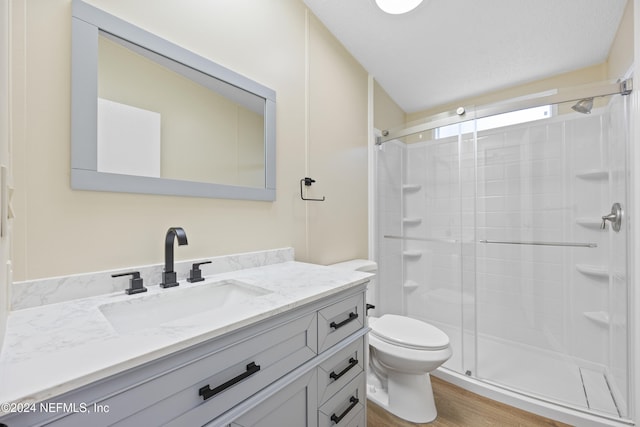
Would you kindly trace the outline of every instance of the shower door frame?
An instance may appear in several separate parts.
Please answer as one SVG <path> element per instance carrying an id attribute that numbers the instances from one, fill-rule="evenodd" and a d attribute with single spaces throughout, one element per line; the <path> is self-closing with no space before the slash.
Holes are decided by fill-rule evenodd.
<path id="1" fill-rule="evenodd" d="M 461 107 L 454 111 L 444 112 L 405 126 L 381 131 L 375 135 L 375 145 L 379 146 L 387 141 L 398 140 L 404 137 L 436 128 L 518 110 L 553 104 L 565 103 L 593 97 L 602 97 L 612 95 L 630 95 L 634 86 L 631 78 L 621 82 L 596 84 L 555 90 L 538 96 L 525 97 L 517 100 L 477 107 L 473 106 Z M 638 297 L 630 288 L 635 276 L 635 268 L 633 262 L 634 249 L 638 244 L 637 233 L 633 231 L 628 234 L 629 261 L 628 294 L 628 311 L 627 350 L 629 358 L 629 368 L 630 387 L 628 399 L 629 411 L 627 419 L 637 420 L 638 414 L 638 402 L 640 398 L 638 391 L 638 368 L 633 362 L 638 345 L 633 338 L 639 334 L 637 321 L 632 310 Z M 524 409 L 549 415 L 560 410 L 550 408 L 548 403 L 517 393 L 511 395 L 502 388 L 493 386 L 487 382 L 452 372 L 444 375 L 448 380 L 464 386 L 469 389 L 499 400 L 522 407 L 524 401 Z M 632 169 L 628 169 L 628 195 L 627 206 L 632 207 L 637 203 L 632 194 L 640 181 L 640 176 L 634 176 Z M 640 134 L 640 130 L 632 125 L 627 150 L 631 158 L 640 157 L 640 148 L 636 152 L 632 147 Z M 631 113 L 629 118 L 632 124 L 640 115 L 639 94 L 633 94 L 630 104 Z M 609 420 L 614 422 L 619 421 L 620 425 L 628 425 L 622 420 Z M 588 413 L 578 412 L 588 418 L 592 416 Z M 470 380 L 471 386 L 462 383 Z M 532 405 L 538 406 L 538 410 L 532 409 Z M 633 221 L 628 214 L 626 220 Z M 559 404 L 560 409 L 564 406 Z"/>
<path id="2" fill-rule="evenodd" d="M 624 95 L 630 94 L 633 89 L 633 79 L 627 79 L 620 82 L 589 85 L 579 86 L 554 90 L 552 94 L 537 96 L 519 100 L 476 107 L 472 105 L 459 107 L 454 111 L 443 112 L 432 116 L 416 124 L 403 127 L 394 128 L 382 131 L 382 136 L 376 138 L 376 146 L 388 141 L 405 137 L 417 133 L 448 125 L 486 117 L 508 112 L 552 104 L 557 104 L 581 100 L 587 98 L 600 97 L 619 94 Z M 467 116 L 468 111 L 473 112 L 472 116 Z"/>

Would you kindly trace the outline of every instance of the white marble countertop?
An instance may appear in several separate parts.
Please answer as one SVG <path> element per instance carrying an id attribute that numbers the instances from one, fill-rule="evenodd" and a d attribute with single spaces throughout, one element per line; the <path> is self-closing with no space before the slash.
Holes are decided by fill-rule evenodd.
<path id="1" fill-rule="evenodd" d="M 353 272 L 292 261 L 206 276 L 206 281 L 194 284 L 181 280 L 178 288 L 161 289 L 157 286 L 149 286 L 146 293 L 129 295 L 119 292 L 35 307 L 10 312 L 4 344 L 0 356 L 0 402 L 38 402 L 53 398 L 76 388 L 237 329 L 363 283 L 371 277 L 369 273 Z M 265 289 L 271 292 L 250 299 L 232 310 L 219 310 L 209 311 L 132 332 L 118 333 L 100 311 L 100 305 L 121 301 L 132 301 L 161 293 L 168 294 L 193 287 L 204 286 L 218 280 L 234 280 Z"/>

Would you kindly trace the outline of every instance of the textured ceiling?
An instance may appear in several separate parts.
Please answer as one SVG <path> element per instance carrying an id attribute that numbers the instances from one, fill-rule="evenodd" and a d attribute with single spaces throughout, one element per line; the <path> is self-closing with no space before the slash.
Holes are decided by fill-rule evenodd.
<path id="1" fill-rule="evenodd" d="M 627 0 L 425 0 L 416 10 L 404 15 L 387 15 L 376 7 L 374 0 L 303 0 L 307 6 L 342 43 L 406 113 L 415 112 L 450 102 L 533 81 L 604 62 L 607 58 L 625 7 Z"/>

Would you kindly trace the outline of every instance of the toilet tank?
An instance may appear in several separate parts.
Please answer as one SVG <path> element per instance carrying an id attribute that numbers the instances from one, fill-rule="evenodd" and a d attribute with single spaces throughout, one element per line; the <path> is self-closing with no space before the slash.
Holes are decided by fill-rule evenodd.
<path id="1" fill-rule="evenodd" d="M 327 266 L 329 267 L 353 271 L 360 271 L 375 274 L 377 273 L 377 263 L 373 261 L 365 259 L 355 259 L 333 264 Z M 371 278 L 367 288 L 366 297 L 366 303 L 368 304 L 377 305 L 377 282 L 375 276 Z M 369 313 L 369 315 L 374 316 L 376 315 L 376 310 L 372 309 Z"/>

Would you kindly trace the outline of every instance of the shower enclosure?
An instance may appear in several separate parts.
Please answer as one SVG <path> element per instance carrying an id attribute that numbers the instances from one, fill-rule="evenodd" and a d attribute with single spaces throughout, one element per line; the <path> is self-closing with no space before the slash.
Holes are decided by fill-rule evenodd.
<path id="1" fill-rule="evenodd" d="M 502 106 L 438 115 L 419 125 L 387 132 L 375 148 L 376 256 L 379 265 L 378 312 L 402 314 L 431 323 L 449 334 L 454 355 L 444 366 L 444 370 L 562 408 L 617 421 L 628 419 L 630 392 L 628 310 L 628 226 L 625 219 L 628 195 L 628 96 L 617 92 L 617 85 L 603 85 L 598 94 L 581 96 L 557 95 L 516 103 L 514 108 Z M 554 103 L 556 99 L 574 99 L 570 102 Z M 572 109 L 581 97 L 587 100 Z M 592 102 L 591 112 L 582 108 Z"/>

